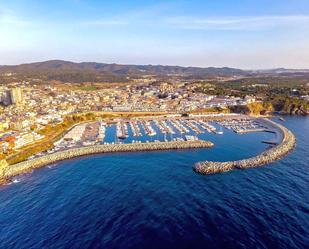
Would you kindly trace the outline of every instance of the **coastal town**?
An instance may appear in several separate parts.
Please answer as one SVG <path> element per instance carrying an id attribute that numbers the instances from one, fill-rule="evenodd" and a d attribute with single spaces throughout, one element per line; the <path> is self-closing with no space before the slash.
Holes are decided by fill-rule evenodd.
<path id="1" fill-rule="evenodd" d="M 148 75 L 130 79 L 128 83 L 121 82 L 115 83 L 88 83 L 50 82 L 44 85 L 41 80 L 34 79 L 8 83 L 0 86 L 0 166 L 3 167 L 66 151 L 104 145 L 105 147 L 124 144 L 128 146 L 136 144 L 146 144 L 143 148 L 148 148 L 147 144 L 156 144 L 155 148 L 169 148 L 168 143 L 175 143 L 179 144 L 187 142 L 186 149 L 192 141 L 211 143 L 210 138 L 205 134 L 223 135 L 225 131 L 231 130 L 237 134 L 243 134 L 257 132 L 272 132 L 278 134 L 257 119 L 261 114 L 266 115 L 273 112 L 263 95 L 247 94 L 240 95 L 211 93 L 216 87 L 202 80 L 189 79 L 179 76 L 172 76 L 165 78 Z M 231 80 L 241 80 L 243 76 L 216 76 L 217 82 L 225 82 Z M 291 89 L 290 97 L 307 92 Z M 277 141 L 262 141 L 272 146 L 277 146 Z M 308 95 L 301 95 L 300 100 L 307 101 Z M 15 74 L 6 74 L 5 77 L 14 78 Z M 305 114 L 306 110 L 299 107 L 300 112 Z M 252 89 L 256 89 L 256 85 L 252 85 Z M 259 84 L 259 88 L 266 86 Z M 104 147 L 103 151 L 110 151 Z"/>
<path id="2" fill-rule="evenodd" d="M 153 0 L 149 1 L 133 0 L 59 0 L 55 1 L 33 0 L 0 0 L 0 249 L 252 249 L 309 249 L 309 170 L 309 0 Z"/>
<path id="3" fill-rule="evenodd" d="M 196 110 L 200 110 L 212 108 L 224 108 L 235 105 L 245 105 L 255 101 L 254 97 L 247 96 L 244 98 L 226 96 L 222 97 L 193 92 L 200 85 L 196 84 L 189 84 L 184 82 L 172 84 L 168 83 L 155 84 L 149 83 L 144 83 L 102 88 L 98 90 L 92 90 L 80 88 L 68 87 L 46 86 L 29 84 L 29 82 L 21 82 L 0 87 L 0 152 L 4 153 L 7 151 L 14 150 L 38 141 L 45 136 L 38 131 L 49 125 L 55 125 L 63 122 L 66 116 L 80 113 L 95 112 L 111 112 L 115 113 L 124 112 L 138 112 L 165 113 L 184 113 Z"/>

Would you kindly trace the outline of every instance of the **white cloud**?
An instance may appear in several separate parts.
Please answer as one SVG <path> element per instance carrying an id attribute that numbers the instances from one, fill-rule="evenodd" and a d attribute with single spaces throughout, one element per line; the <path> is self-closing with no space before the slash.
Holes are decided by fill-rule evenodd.
<path id="1" fill-rule="evenodd" d="M 208 30 L 248 30 L 267 29 L 277 27 L 282 27 L 294 25 L 295 26 L 309 27 L 309 16 L 305 15 L 289 15 L 285 16 L 262 16 L 240 17 L 220 17 L 210 18 L 182 17 L 177 17 L 169 18 L 165 20 L 166 23 L 177 28 L 185 29 Z"/>
<path id="2" fill-rule="evenodd" d="M 281 27 L 300 27 L 309 28 L 309 15 L 297 15 L 275 16 L 259 16 L 237 17 L 192 17 L 188 16 L 170 17 L 159 19 L 151 15 L 145 15 L 144 14 L 132 15 L 129 14 L 121 16 L 116 16 L 104 19 L 97 19 L 84 21 L 80 24 L 87 26 L 95 26 L 100 27 L 133 25 L 154 26 L 193 30 L 241 30 L 264 30 Z"/>

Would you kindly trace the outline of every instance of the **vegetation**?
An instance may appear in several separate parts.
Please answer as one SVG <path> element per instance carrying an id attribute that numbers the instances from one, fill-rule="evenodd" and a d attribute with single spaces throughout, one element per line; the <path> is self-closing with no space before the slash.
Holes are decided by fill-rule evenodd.
<path id="1" fill-rule="evenodd" d="M 289 114 L 304 114 L 307 112 L 309 112 L 309 105 L 308 101 L 294 97 L 290 97 L 280 96 L 279 97 L 275 97 L 268 100 L 272 105 L 275 111 L 281 112 Z"/>
<path id="2" fill-rule="evenodd" d="M 251 77 L 234 80 L 222 81 L 212 80 L 205 83 L 196 91 L 207 93 L 206 94 L 225 96 L 223 95 L 232 95 L 238 97 L 243 97 L 247 95 L 252 95 L 257 96 L 263 98 L 267 97 L 271 98 L 277 96 L 284 96 L 295 95 L 300 96 L 309 94 L 309 74 L 301 77 L 290 76 L 288 77 L 279 76 L 275 77 L 271 76 L 267 77 Z"/>
<path id="3" fill-rule="evenodd" d="M 253 103 L 246 105 L 232 106 L 228 108 L 231 110 L 231 112 L 247 114 L 254 115 L 260 115 L 265 110 L 264 105 L 260 102 L 257 102 Z"/>
<path id="4" fill-rule="evenodd" d="M 6 159 L 9 164 L 14 164 L 25 160 L 29 157 L 33 155 L 47 150 L 53 148 L 53 143 L 59 139 L 69 128 L 78 123 L 88 121 L 95 120 L 96 116 L 90 113 L 82 115 L 74 115 L 66 117 L 62 123 L 56 124 L 52 124 L 48 125 L 43 129 L 38 131 L 38 133 L 45 136 L 45 138 L 41 140 L 36 143 L 20 148 L 19 151 L 10 156 Z"/>
<path id="5" fill-rule="evenodd" d="M 234 106 L 230 107 L 231 112 L 241 113 L 255 115 L 265 114 L 275 112 L 283 113 L 288 114 L 297 114 L 304 115 L 309 113 L 309 104 L 307 101 L 296 98 L 286 97 L 275 97 L 277 98 L 269 99 L 264 102 L 256 102 L 251 104 L 239 106 Z"/>
<path id="6" fill-rule="evenodd" d="M 212 108 L 208 108 L 195 110 L 190 111 L 189 114 L 193 114 L 202 113 L 206 114 L 209 113 L 229 113 L 230 111 L 230 109 L 229 108 L 213 107 Z"/>
<path id="7" fill-rule="evenodd" d="M 309 104 L 307 100 L 301 98 L 300 96 L 309 95 L 309 76 L 306 74 L 300 77 L 296 76 L 260 77 L 252 77 L 226 81 L 221 81 L 221 82 L 213 80 L 202 84 L 196 91 L 212 95 L 223 96 L 229 96 L 244 97 L 247 95 L 251 95 L 262 101 L 246 106 L 238 106 L 230 107 L 231 112 L 239 112 L 249 114 L 257 115 L 260 113 L 280 112 L 290 114 L 309 114 Z"/>
<path id="8" fill-rule="evenodd" d="M 79 87 L 79 90 L 88 91 L 95 91 L 99 89 L 98 87 L 91 85 L 89 86 L 83 86 Z"/>

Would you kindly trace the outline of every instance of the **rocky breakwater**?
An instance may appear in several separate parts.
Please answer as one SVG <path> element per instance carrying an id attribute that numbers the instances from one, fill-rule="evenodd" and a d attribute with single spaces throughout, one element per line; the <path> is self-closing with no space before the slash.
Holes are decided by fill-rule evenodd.
<path id="1" fill-rule="evenodd" d="M 53 163 L 63 160 L 86 155 L 102 153 L 123 152 L 151 151 L 162 150 L 184 149 L 201 148 L 208 148 L 213 146 L 213 143 L 208 141 L 198 140 L 196 141 L 183 141 L 161 142 L 142 143 L 122 144 L 115 144 L 99 145 L 76 148 L 62 151 L 51 154 L 46 155 L 30 160 L 18 163 L 14 165 L 9 165 L 0 169 L 0 182 L 4 182 L 17 175 L 31 171 L 33 169 L 37 168 Z"/>
<path id="2" fill-rule="evenodd" d="M 268 125 L 271 129 L 276 131 L 282 138 L 280 143 L 276 146 L 254 157 L 246 159 L 235 161 L 219 162 L 215 162 L 209 161 L 199 162 L 194 165 L 194 171 L 201 174 L 211 174 L 224 172 L 229 171 L 235 169 L 243 169 L 247 168 L 260 166 L 268 164 L 281 158 L 287 154 L 292 150 L 293 150 L 296 144 L 296 139 L 293 133 L 289 130 L 283 126 L 272 121 L 268 119 L 263 119 L 263 122 Z"/>

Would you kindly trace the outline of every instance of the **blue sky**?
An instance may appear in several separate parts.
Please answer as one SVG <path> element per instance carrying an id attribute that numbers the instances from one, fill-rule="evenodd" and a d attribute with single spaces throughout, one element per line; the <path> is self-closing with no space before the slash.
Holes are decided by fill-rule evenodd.
<path id="1" fill-rule="evenodd" d="M 0 0 L 0 64 L 15 64 L 52 59 L 60 59 L 76 61 L 93 61 L 111 63 L 180 65 L 189 66 L 226 66 L 242 68 L 273 68 L 278 67 L 301 68 L 309 68 L 309 0 L 176 0 L 172 1 L 148 0 L 116 0 L 110 1 L 100 0 L 59 0 L 55 1 L 41 0 Z"/>

